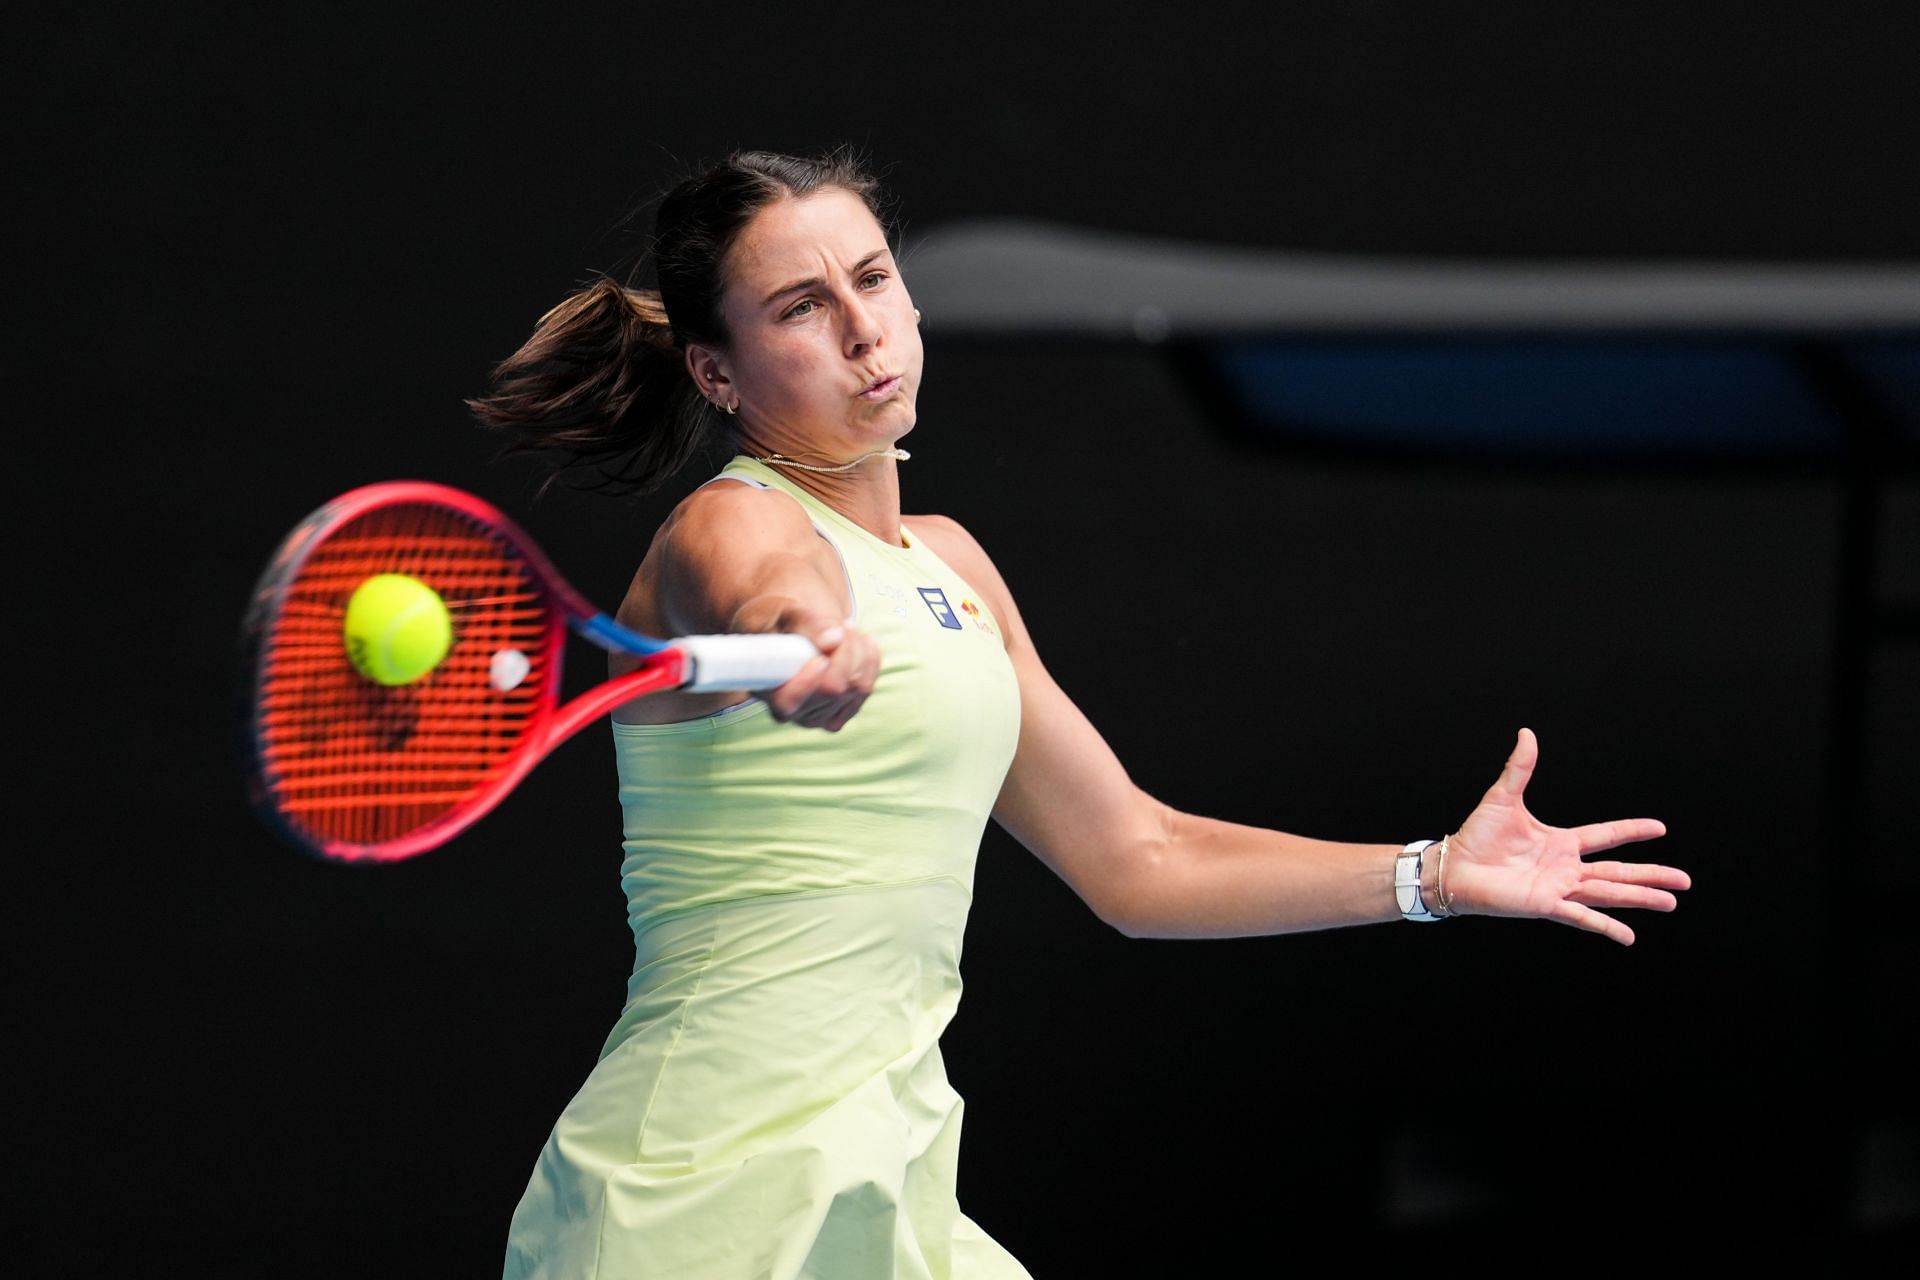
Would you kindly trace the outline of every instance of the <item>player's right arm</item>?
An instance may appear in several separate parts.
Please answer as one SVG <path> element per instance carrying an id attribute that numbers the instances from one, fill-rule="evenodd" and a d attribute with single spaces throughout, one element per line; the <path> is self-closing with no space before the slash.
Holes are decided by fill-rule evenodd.
<path id="1" fill-rule="evenodd" d="M 734 482 L 705 485 L 680 504 L 656 535 L 619 611 L 620 622 L 653 635 L 789 632 L 806 636 L 822 652 L 784 685 L 762 694 L 776 719 L 832 731 L 844 726 L 870 693 L 880 664 L 875 641 L 845 624 L 852 607 L 835 550 L 816 531 L 802 508 L 787 495 Z M 742 700 L 739 694 L 656 694 L 618 709 L 615 718 L 638 723 L 666 723 L 708 714 Z M 614 658 L 615 675 L 635 664 L 633 658 Z"/>

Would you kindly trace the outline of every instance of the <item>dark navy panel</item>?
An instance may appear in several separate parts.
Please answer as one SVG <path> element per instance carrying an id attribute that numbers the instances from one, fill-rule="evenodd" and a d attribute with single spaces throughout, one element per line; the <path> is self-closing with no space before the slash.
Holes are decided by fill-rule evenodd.
<path id="1" fill-rule="evenodd" d="M 1776 344 L 1582 340 L 1482 341 L 1251 340 L 1224 341 L 1205 355 L 1244 425 L 1278 439 L 1538 454 L 1556 452 L 1811 457 L 1835 452 L 1843 442 L 1842 423 L 1805 380 L 1788 345 Z M 1920 404 L 1920 362 L 1911 346 L 1885 344 L 1873 357 L 1874 378 L 1911 404 Z"/>

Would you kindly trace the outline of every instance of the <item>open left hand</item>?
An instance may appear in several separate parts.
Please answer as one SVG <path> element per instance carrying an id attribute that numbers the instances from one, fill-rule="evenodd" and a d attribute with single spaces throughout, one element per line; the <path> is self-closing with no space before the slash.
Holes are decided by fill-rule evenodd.
<path id="1" fill-rule="evenodd" d="M 1678 905 L 1673 892 L 1690 888 L 1690 879 L 1684 871 L 1656 864 L 1585 860 L 1585 856 L 1665 835 L 1665 825 L 1654 819 L 1625 819 L 1566 829 L 1541 824 L 1525 807 L 1523 793 L 1537 761 L 1538 744 L 1531 730 L 1523 728 L 1501 775 L 1451 840 L 1445 867 L 1446 885 L 1455 913 L 1550 919 L 1602 934 L 1626 946 L 1634 942 L 1634 931 L 1601 909 L 1634 908 L 1670 911 Z"/>

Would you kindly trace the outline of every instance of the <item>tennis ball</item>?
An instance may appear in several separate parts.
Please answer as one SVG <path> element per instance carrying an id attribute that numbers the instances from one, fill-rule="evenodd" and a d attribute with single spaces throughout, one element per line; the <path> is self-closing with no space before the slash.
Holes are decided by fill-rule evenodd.
<path id="1" fill-rule="evenodd" d="M 415 682 L 436 669 L 452 646 L 451 617 L 441 596 L 421 580 L 407 575 L 390 573 L 374 576 L 359 584 L 347 604 L 344 626 L 344 641 L 350 661 L 361 674 L 380 684 L 394 686 Z"/>

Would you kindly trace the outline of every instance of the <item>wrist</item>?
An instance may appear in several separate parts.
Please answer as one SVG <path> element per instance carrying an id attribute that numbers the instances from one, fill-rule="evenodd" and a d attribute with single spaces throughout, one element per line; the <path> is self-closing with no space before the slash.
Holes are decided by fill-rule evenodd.
<path id="1" fill-rule="evenodd" d="M 1418 840 L 1403 846 L 1395 860 L 1395 886 L 1396 900 L 1402 919 L 1423 922 L 1439 920 L 1447 916 L 1442 879 L 1448 840 Z"/>

